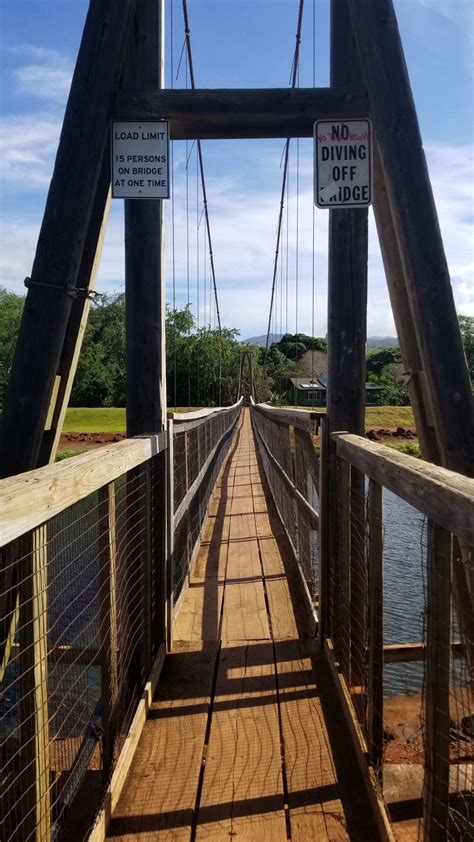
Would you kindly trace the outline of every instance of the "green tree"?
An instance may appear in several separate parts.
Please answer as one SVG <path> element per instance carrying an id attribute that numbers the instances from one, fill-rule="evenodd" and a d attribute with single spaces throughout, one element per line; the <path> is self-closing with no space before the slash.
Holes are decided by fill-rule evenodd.
<path id="1" fill-rule="evenodd" d="M 14 351 L 24 305 L 25 298 L 0 287 L 0 409 L 2 407 Z"/>
<path id="2" fill-rule="evenodd" d="M 70 406 L 125 406 L 125 299 L 123 294 L 102 296 L 92 303 L 82 348 L 70 400 Z"/>
<path id="3" fill-rule="evenodd" d="M 474 317 L 459 315 L 459 324 L 465 353 L 468 367 L 471 379 L 471 381 L 474 381 Z"/>

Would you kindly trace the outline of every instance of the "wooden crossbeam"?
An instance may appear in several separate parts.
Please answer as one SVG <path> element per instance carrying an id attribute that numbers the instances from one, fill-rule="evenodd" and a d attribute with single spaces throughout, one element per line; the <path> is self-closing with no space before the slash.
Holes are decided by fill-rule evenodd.
<path id="1" fill-rule="evenodd" d="M 117 100 L 116 118 L 122 120 L 148 120 L 165 119 L 170 121 L 170 135 L 172 139 L 211 139 L 293 137 L 312 137 L 314 123 L 317 119 L 328 118 L 340 119 L 367 116 L 368 112 L 367 98 L 364 94 L 349 91 L 345 88 L 314 88 L 286 89 L 273 88 L 269 89 L 215 89 L 138 91 L 131 93 L 122 93 Z"/>

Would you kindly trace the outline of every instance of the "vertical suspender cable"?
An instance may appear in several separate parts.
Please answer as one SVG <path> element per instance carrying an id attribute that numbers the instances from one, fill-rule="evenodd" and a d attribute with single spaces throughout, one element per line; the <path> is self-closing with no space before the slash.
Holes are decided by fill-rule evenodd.
<path id="1" fill-rule="evenodd" d="M 275 252 L 270 305 L 267 331 L 264 360 L 265 365 L 269 347 L 270 330 L 274 300 L 281 235 L 285 192 L 288 169 L 288 164 L 290 144 L 290 139 L 288 138 L 286 143 L 282 185 L 280 200 L 280 207 L 277 230 L 277 240 Z M 298 76 L 300 46 L 304 4 L 304 0 L 300 0 L 299 4 L 297 30 L 296 35 L 296 41 L 290 77 L 290 82 L 291 88 L 295 88 Z"/>
<path id="2" fill-rule="evenodd" d="M 312 340 L 311 375 L 311 380 L 314 385 L 315 373 L 315 363 L 314 359 L 315 349 L 315 344 L 314 340 L 315 336 L 315 205 L 313 200 L 312 205 L 312 333 Z M 312 20 L 313 24 L 312 41 L 312 85 L 315 89 L 315 39 L 316 35 L 315 8 L 315 0 L 313 0 L 312 9 Z M 312 392 L 312 408 L 314 408 L 315 400 L 315 390 L 313 385 Z"/>
<path id="3" fill-rule="evenodd" d="M 220 338 L 220 351 L 222 359 L 218 370 L 222 371 L 222 361 L 223 363 L 227 389 L 231 404 L 232 402 L 232 396 L 227 369 L 227 361 L 225 353 L 220 314 L 212 243 L 204 170 L 201 141 L 197 140 L 197 145 L 204 209 L 208 239 L 210 262 L 210 268 L 213 284 L 215 305 L 218 329 Z M 187 0 L 182 0 L 186 43 L 191 85 L 191 89 L 195 89 L 195 81 L 190 36 L 190 31 L 187 4 Z M 221 404 L 222 386 L 222 378 L 220 374 L 219 389 L 219 404 Z"/>
<path id="4" fill-rule="evenodd" d="M 172 140 L 170 144 L 171 160 L 171 205 L 172 227 L 172 296 L 173 318 L 175 320 L 176 308 L 176 265 L 175 242 L 175 185 L 174 162 L 174 141 Z M 173 0 L 171 0 L 170 7 L 170 63 L 171 67 L 170 76 L 170 84 L 172 89 L 174 84 L 174 53 Z M 177 406 L 177 362 L 176 339 L 176 333 L 175 324 L 173 324 L 173 403 L 175 411 Z"/>

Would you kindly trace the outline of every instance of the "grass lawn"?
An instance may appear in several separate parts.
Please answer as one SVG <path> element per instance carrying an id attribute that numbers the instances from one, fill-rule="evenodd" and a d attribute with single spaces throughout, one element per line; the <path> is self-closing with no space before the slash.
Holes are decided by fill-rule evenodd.
<path id="1" fill-rule="evenodd" d="M 63 428 L 63 433 L 72 432 L 80 432 L 89 433 L 93 432 L 102 433 L 112 433 L 125 432 L 126 427 L 125 408 L 68 408 L 66 414 L 65 422 Z"/>
<path id="2" fill-rule="evenodd" d="M 410 406 L 380 406 L 376 407 L 370 407 L 366 408 L 366 430 L 373 429 L 380 429 L 385 428 L 390 429 L 398 427 L 406 427 L 414 428 L 415 424 L 412 410 Z M 324 413 L 326 409 L 320 408 L 314 408 L 314 410 L 307 410 Z M 294 409 L 294 406 L 286 406 L 287 409 Z"/>
<path id="3" fill-rule="evenodd" d="M 125 432 L 126 428 L 126 421 L 125 408 L 68 408 L 66 414 L 65 422 L 63 428 L 64 433 L 72 432 L 87 433 L 118 433 Z M 198 409 L 197 407 L 180 407 L 176 408 L 172 407 L 168 407 L 168 412 L 183 412 L 194 411 Z"/>
<path id="4" fill-rule="evenodd" d="M 370 407 L 366 409 L 366 429 L 394 428 L 399 427 L 414 427 L 414 418 L 412 410 L 410 406 L 381 406 L 379 407 Z"/>

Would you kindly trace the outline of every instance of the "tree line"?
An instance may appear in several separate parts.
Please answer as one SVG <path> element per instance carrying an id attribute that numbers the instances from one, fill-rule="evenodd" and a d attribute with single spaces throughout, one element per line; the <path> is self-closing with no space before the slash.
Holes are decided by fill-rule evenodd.
<path id="1" fill-rule="evenodd" d="M 291 377 L 327 377 L 327 342 L 324 338 L 312 337 L 301 333 L 285 335 L 267 349 L 242 343 L 237 330 L 225 327 L 221 332 L 208 326 L 196 328 L 189 306 L 182 309 L 167 309 L 166 319 L 167 389 L 169 406 L 212 406 L 228 404 L 236 398 L 241 353 L 243 349 L 251 351 L 255 386 L 259 400 L 280 404 L 286 402 L 287 381 Z M 70 406 L 87 407 L 124 406 L 126 397 L 125 370 L 125 298 L 123 294 L 100 296 L 92 303 L 70 401 Z M 367 351 L 367 379 L 381 386 L 382 404 L 402 405 L 409 403 L 408 394 L 401 378 L 403 367 L 399 348 L 380 348 Z M 0 406 L 3 401 L 25 298 L 0 287 Z M 474 317 L 460 316 L 459 322 L 471 379 L 474 379 Z M 249 371 L 244 369 L 244 387 L 250 388 Z"/>

